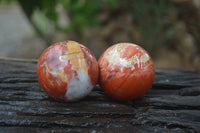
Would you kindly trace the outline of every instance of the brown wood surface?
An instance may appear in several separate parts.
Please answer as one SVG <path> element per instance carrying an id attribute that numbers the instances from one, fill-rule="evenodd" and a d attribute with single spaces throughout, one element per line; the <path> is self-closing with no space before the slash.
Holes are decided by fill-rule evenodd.
<path id="1" fill-rule="evenodd" d="M 47 95 L 41 88 L 38 83 L 36 73 L 36 61 L 0 59 L 0 133 L 32 133 L 77 132 L 89 132 L 93 133 L 102 132 L 114 132 L 159 133 L 200 133 L 200 77 L 192 70 L 180 68 L 157 68 L 154 84 L 147 94 L 137 100 L 125 102 L 121 102 L 113 100 L 106 96 L 98 84 L 95 88 L 86 98 L 78 102 L 72 103 L 57 102 L 49 97 Z"/>

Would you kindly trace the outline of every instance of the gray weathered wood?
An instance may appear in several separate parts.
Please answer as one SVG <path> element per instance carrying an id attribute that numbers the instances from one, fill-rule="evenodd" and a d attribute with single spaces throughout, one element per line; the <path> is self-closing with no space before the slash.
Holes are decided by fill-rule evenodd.
<path id="1" fill-rule="evenodd" d="M 142 97 L 134 101 L 122 102 L 113 100 L 106 96 L 99 86 L 97 85 L 92 93 L 84 99 L 78 102 L 70 103 L 58 102 L 47 96 L 45 92 L 41 88 L 38 83 L 36 73 L 36 61 L 16 60 L 4 60 L 0 59 L 0 133 L 35 133 L 64 132 L 90 132 L 94 133 L 99 132 L 127 132 L 148 133 L 152 132 L 181 133 L 196 133 L 200 132 L 200 77 L 192 70 L 180 68 L 157 68 L 156 71 L 155 81 L 151 89 Z"/>

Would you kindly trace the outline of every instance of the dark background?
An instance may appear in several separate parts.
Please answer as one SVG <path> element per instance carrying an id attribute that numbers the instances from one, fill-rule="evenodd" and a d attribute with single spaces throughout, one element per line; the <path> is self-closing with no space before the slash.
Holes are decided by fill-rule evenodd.
<path id="1" fill-rule="evenodd" d="M 85 45 L 90 48 L 98 59 L 105 49 L 116 43 L 123 42 L 130 42 L 138 44 L 147 50 L 152 57 L 156 67 L 179 67 L 192 68 L 200 73 L 200 0 L 118 0 L 0 0 L 0 57 L 2 58 L 6 57 L 19 58 L 38 59 L 43 50 L 52 44 L 58 41 L 69 40 L 77 41 Z"/>

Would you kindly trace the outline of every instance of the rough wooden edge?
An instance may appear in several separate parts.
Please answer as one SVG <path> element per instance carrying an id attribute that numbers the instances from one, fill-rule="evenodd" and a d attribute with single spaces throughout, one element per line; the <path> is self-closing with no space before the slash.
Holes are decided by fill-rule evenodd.
<path id="1" fill-rule="evenodd" d="M 23 62 L 30 62 L 37 63 L 38 61 L 38 59 L 32 59 L 18 58 L 4 57 L 0 57 L 0 60 L 10 61 Z"/>

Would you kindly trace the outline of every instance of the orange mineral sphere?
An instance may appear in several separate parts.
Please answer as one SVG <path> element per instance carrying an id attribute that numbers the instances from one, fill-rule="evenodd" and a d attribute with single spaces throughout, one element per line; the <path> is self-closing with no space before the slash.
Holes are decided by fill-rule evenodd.
<path id="1" fill-rule="evenodd" d="M 98 62 L 99 63 L 100 73 L 100 80 L 101 86 L 105 91 L 108 95 L 115 99 L 120 100 L 132 100 L 140 97 L 145 93 L 146 93 L 153 83 L 155 71 L 153 62 L 149 54 L 141 47 L 137 45 L 130 43 L 119 43 L 108 48 L 101 56 Z"/>
<path id="2" fill-rule="evenodd" d="M 91 51 L 88 48 L 81 44 L 77 42 L 73 41 L 62 41 L 64 42 L 59 42 L 52 45 L 45 50 L 42 54 L 38 62 L 37 71 L 38 80 L 41 86 L 47 94 L 57 100 L 67 101 L 76 101 L 84 97 L 91 92 L 91 91 L 95 85 L 98 79 L 98 75 L 99 71 L 98 67 L 98 63 L 95 57 Z"/>

